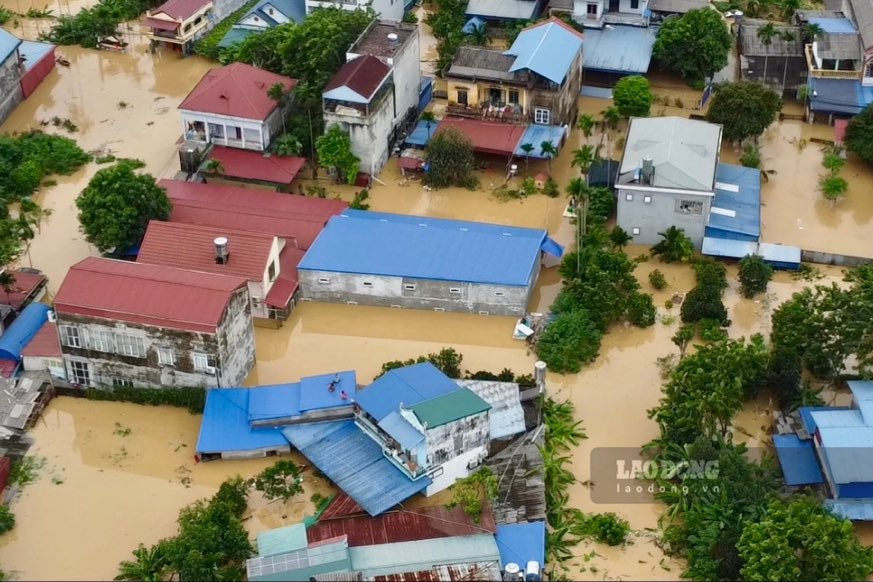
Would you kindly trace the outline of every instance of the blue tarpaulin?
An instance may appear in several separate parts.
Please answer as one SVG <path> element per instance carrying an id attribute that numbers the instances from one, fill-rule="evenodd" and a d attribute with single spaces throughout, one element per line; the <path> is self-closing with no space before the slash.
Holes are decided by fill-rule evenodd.
<path id="1" fill-rule="evenodd" d="M 556 150 L 560 150 L 567 133 L 567 129 L 562 126 L 557 126 L 533 124 L 528 126 L 515 150 L 514 155 L 521 157 L 528 157 L 521 146 L 525 144 L 531 144 L 535 147 L 531 152 L 530 157 L 537 159 L 545 159 L 548 157 L 542 152 L 541 143 L 548 141 L 553 145 Z"/>
<path id="2" fill-rule="evenodd" d="M 48 320 L 48 313 L 51 309 L 48 305 L 41 303 L 30 303 L 17 317 L 0 338 L 0 358 L 20 361 L 22 350 L 39 331 Z"/>
<path id="3" fill-rule="evenodd" d="M 430 126 L 428 129 L 428 122 L 424 121 L 419 121 L 414 130 L 405 138 L 404 145 L 424 148 L 432 137 L 436 134 L 439 125 L 439 121 L 430 122 Z"/>
<path id="4" fill-rule="evenodd" d="M 497 525 L 495 537 L 500 555 L 500 560 L 504 568 L 509 563 L 516 563 L 523 571 L 528 562 L 536 561 L 542 572 L 545 560 L 545 541 L 546 535 L 545 522 L 541 521 L 533 522 Z"/>
<path id="5" fill-rule="evenodd" d="M 465 34 L 473 34 L 474 30 L 485 26 L 485 20 L 476 16 L 474 16 L 468 20 L 462 28 L 462 32 Z"/>
<path id="6" fill-rule="evenodd" d="M 583 45 L 585 69 L 620 74 L 643 74 L 647 72 L 650 64 L 655 37 L 655 29 L 616 25 L 611 28 L 597 29 L 585 29 Z"/>
<path id="7" fill-rule="evenodd" d="M 793 434 L 778 434 L 773 436 L 773 442 L 783 473 L 786 485 L 793 486 L 819 484 L 824 482 L 824 477 L 819 466 L 814 449 L 813 441 L 809 440 L 803 441 Z"/>

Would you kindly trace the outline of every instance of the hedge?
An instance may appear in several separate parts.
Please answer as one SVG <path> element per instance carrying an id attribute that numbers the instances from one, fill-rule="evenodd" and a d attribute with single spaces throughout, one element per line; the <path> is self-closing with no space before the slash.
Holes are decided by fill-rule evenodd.
<path id="1" fill-rule="evenodd" d="M 113 387 L 114 388 L 98 389 L 90 388 L 86 390 L 86 397 L 91 400 L 127 402 L 153 406 L 166 405 L 186 408 L 193 414 L 202 413 L 205 406 L 206 390 L 202 388 L 147 388 Z"/>
<path id="2" fill-rule="evenodd" d="M 234 12 L 215 26 L 206 36 L 196 43 L 195 48 L 195 52 L 199 55 L 212 60 L 219 60 L 220 49 L 218 45 L 230 29 L 250 10 L 257 4 L 259 0 L 251 0 L 238 10 Z"/>

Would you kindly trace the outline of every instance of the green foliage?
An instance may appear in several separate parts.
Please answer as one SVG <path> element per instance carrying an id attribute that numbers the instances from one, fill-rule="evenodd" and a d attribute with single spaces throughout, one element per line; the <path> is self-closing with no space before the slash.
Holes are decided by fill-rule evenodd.
<path id="1" fill-rule="evenodd" d="M 427 146 L 425 153 L 426 161 L 430 164 L 430 168 L 424 177 L 426 184 L 435 188 L 442 188 L 452 186 L 458 186 L 471 189 L 475 188 L 478 182 L 474 172 L 475 164 L 473 146 L 468 138 L 453 128 L 449 128 L 432 137 Z"/>
<path id="2" fill-rule="evenodd" d="M 8 22 L 13 18 L 14 14 L 12 11 L 4 7 L 0 7 L 0 25 L 6 24 Z"/>
<path id="3" fill-rule="evenodd" d="M 846 133 L 845 139 L 848 150 L 856 155 L 866 162 L 873 163 L 873 106 L 868 105 L 859 114 L 854 116 L 849 122 Z"/>
<path id="4" fill-rule="evenodd" d="M 515 375 L 510 369 L 505 368 L 498 374 L 486 371 L 479 371 L 471 374 L 467 373 L 466 379 L 506 382 L 515 382 Z"/>
<path id="5" fill-rule="evenodd" d="M 587 175 L 592 165 L 597 159 L 597 155 L 595 147 L 589 144 L 587 144 L 573 151 L 573 158 L 571 162 L 571 167 L 578 167 L 582 175 Z"/>
<path id="6" fill-rule="evenodd" d="M 255 477 L 255 486 L 257 490 L 263 492 L 265 498 L 287 500 L 303 491 L 303 477 L 300 469 L 292 460 L 279 460 L 272 466 L 265 469 Z"/>
<path id="7" fill-rule="evenodd" d="M 621 78 L 616 84 L 613 90 L 613 101 L 620 114 L 625 117 L 648 117 L 654 97 L 651 91 L 649 81 L 643 76 L 636 75 Z"/>
<path id="8" fill-rule="evenodd" d="M 105 389 L 96 389 L 90 388 L 85 391 L 86 396 L 89 400 L 128 402 L 144 405 L 160 406 L 165 405 L 186 408 L 193 414 L 202 413 L 205 405 L 206 391 L 201 388 L 152 388 L 148 389 L 125 387 L 114 387 Z"/>
<path id="9" fill-rule="evenodd" d="M 743 152 L 739 159 L 742 166 L 752 168 L 759 169 L 761 162 L 761 154 L 760 149 L 751 143 L 746 143 L 743 148 Z"/>
<path id="10" fill-rule="evenodd" d="M 579 372 L 583 364 L 589 363 L 595 359 L 599 353 L 602 332 L 589 316 L 587 311 L 583 309 L 576 309 L 560 314 L 547 326 L 536 344 L 536 350 L 538 357 L 557 373 L 574 373 Z"/>
<path id="11" fill-rule="evenodd" d="M 651 296 L 647 294 L 638 292 L 631 295 L 628 300 L 627 313 L 627 318 L 629 322 L 639 327 L 645 328 L 655 324 L 657 312 Z"/>
<path id="12" fill-rule="evenodd" d="M 768 368 L 767 385 L 776 397 L 780 408 L 788 408 L 801 392 L 802 369 L 803 363 L 801 357 L 791 348 L 779 345 L 775 345 L 771 352 Z"/>
<path id="13" fill-rule="evenodd" d="M 412 24 L 418 24 L 418 19 L 415 13 L 412 10 L 404 12 L 402 19 L 402 22 Z"/>
<path id="14" fill-rule="evenodd" d="M 111 167 L 98 170 L 76 202 L 79 212 L 79 220 L 87 240 L 102 253 L 122 252 L 140 243 L 150 219 L 167 220 L 172 207 L 165 190 L 157 185 L 153 176 L 145 174 L 136 174 L 130 164 L 122 162 Z"/>
<path id="15" fill-rule="evenodd" d="M 350 205 L 350 209 L 363 210 L 368 210 L 370 206 L 365 202 L 369 197 L 369 193 L 367 189 L 363 189 L 357 193 L 356 193 Z"/>
<path id="16" fill-rule="evenodd" d="M 535 181 L 532 177 L 526 177 L 522 182 L 521 189 L 524 195 L 527 196 L 537 193 L 537 189 Z"/>
<path id="17" fill-rule="evenodd" d="M 147 9 L 157 6 L 160 2 L 153 0 L 101 0 L 91 8 L 84 8 L 73 15 L 60 14 L 56 23 L 43 38 L 53 43 L 63 45 L 74 45 L 78 44 L 86 48 L 96 48 L 99 38 L 112 35 L 118 35 L 118 25 L 123 22 L 134 20 Z"/>
<path id="18" fill-rule="evenodd" d="M 241 517 L 247 508 L 249 484 L 239 476 L 235 476 L 224 481 L 220 486 L 218 491 L 213 498 L 213 503 L 225 505 L 231 513 L 237 517 Z"/>
<path id="19" fill-rule="evenodd" d="M 550 177 L 544 182 L 543 193 L 547 196 L 551 198 L 557 198 L 560 194 L 560 188 L 555 180 Z"/>
<path id="20" fill-rule="evenodd" d="M 728 287 L 726 267 L 723 264 L 712 258 L 698 258 L 693 265 L 698 286 L 712 289 L 720 293 Z"/>
<path id="21" fill-rule="evenodd" d="M 303 145 L 297 136 L 290 134 L 286 134 L 276 139 L 273 145 L 275 149 L 275 153 L 279 156 L 284 156 L 291 157 L 300 156 L 303 152 Z"/>
<path id="22" fill-rule="evenodd" d="M 597 542 L 606 544 L 612 546 L 617 546 L 624 543 L 630 531 L 630 525 L 626 520 L 619 518 L 615 513 L 605 513 L 588 516 L 583 529 L 584 533 L 594 538 Z"/>
<path id="23" fill-rule="evenodd" d="M 696 330 L 694 325 L 682 325 L 671 338 L 671 340 L 680 350 L 680 356 L 684 356 L 687 347 L 694 338 L 696 334 Z"/>
<path id="24" fill-rule="evenodd" d="M 804 581 L 809 580 L 830 581 L 866 579 L 873 571 L 873 549 L 860 544 L 850 521 L 836 516 L 823 507 L 819 500 L 809 497 L 800 497 L 788 501 L 776 500 L 771 503 L 758 523 L 751 523 L 745 527 L 739 540 L 738 551 L 744 563 L 741 574 L 743 580 L 754 581 Z"/>
<path id="25" fill-rule="evenodd" d="M 601 122 L 603 126 L 609 129 L 616 129 L 621 120 L 621 115 L 616 106 L 610 106 L 601 111 Z"/>
<path id="26" fill-rule="evenodd" d="M 728 338 L 727 331 L 722 326 L 722 321 L 715 319 L 702 319 L 697 322 L 697 331 L 700 338 L 705 342 L 716 342 L 724 340 Z"/>
<path id="27" fill-rule="evenodd" d="M 667 282 L 665 277 L 661 271 L 655 268 L 648 276 L 650 284 L 657 290 L 664 290 L 667 286 Z"/>
<path id="28" fill-rule="evenodd" d="M 663 239 L 651 248 L 651 255 L 658 256 L 663 261 L 669 263 L 686 261 L 692 257 L 694 253 L 694 249 L 693 244 L 689 237 L 685 234 L 684 229 L 678 228 L 674 226 L 670 226 L 666 231 L 657 234 Z"/>
<path id="29" fill-rule="evenodd" d="M 720 294 L 715 292 L 710 288 L 698 286 L 689 291 L 681 305 L 680 310 L 680 318 L 685 323 L 695 323 L 705 319 L 714 320 L 719 322 L 726 323 L 728 319 L 727 311 L 721 299 Z"/>
<path id="30" fill-rule="evenodd" d="M 358 172 L 360 161 L 352 152 L 349 134 L 343 131 L 339 125 L 333 125 L 324 134 L 316 139 L 316 149 L 318 154 L 319 162 L 324 166 L 336 169 L 340 178 L 351 184 L 355 182 Z"/>
<path id="31" fill-rule="evenodd" d="M 381 374 L 377 378 L 382 375 L 391 370 L 420 363 L 429 362 L 439 369 L 445 374 L 451 378 L 462 378 L 461 366 L 464 356 L 452 348 L 444 348 L 439 352 L 413 358 L 403 361 L 398 360 L 386 362 L 382 366 Z"/>
<path id="32" fill-rule="evenodd" d="M 113 580 L 124 581 L 162 582 L 170 566 L 168 550 L 169 544 L 168 540 L 164 540 L 147 549 L 142 543 L 132 552 L 135 560 L 122 561 L 119 565 L 119 573 Z"/>
<path id="33" fill-rule="evenodd" d="M 731 141 L 739 141 L 749 138 L 758 138 L 775 120 L 777 115 L 782 108 L 782 99 L 774 91 L 758 83 L 749 81 L 741 81 L 722 85 L 718 87 L 711 101 L 707 115 L 707 121 L 723 125 L 723 139 Z"/>
<path id="34" fill-rule="evenodd" d="M 460 505 L 464 512 L 472 518 L 475 523 L 479 523 L 483 507 L 482 504 L 483 500 L 493 501 L 497 498 L 499 481 L 497 477 L 489 467 L 483 467 L 465 478 L 456 480 L 451 487 L 452 499 L 446 506 L 449 510 Z"/>
<path id="35" fill-rule="evenodd" d="M 754 254 L 744 257 L 739 263 L 739 279 L 741 286 L 741 292 L 744 297 L 749 298 L 766 291 L 769 282 L 773 275 L 773 268 L 765 262 L 761 256 Z"/>
<path id="36" fill-rule="evenodd" d="M 231 28 L 243 18 L 258 2 L 258 0 L 251 0 L 213 27 L 211 31 L 194 45 L 194 49 L 197 54 L 211 60 L 218 60 L 219 54 L 221 50 L 218 45 Z"/>
<path id="37" fill-rule="evenodd" d="M 848 184 L 847 180 L 839 176 L 831 175 L 820 176 L 818 187 L 824 197 L 829 201 L 833 202 L 844 196 L 848 189 Z"/>
<path id="38" fill-rule="evenodd" d="M 708 8 L 689 11 L 681 17 L 667 19 L 658 31 L 656 40 L 653 47 L 653 56 L 667 67 L 680 73 L 685 78 L 691 80 L 700 80 L 712 76 L 728 64 L 728 55 L 732 45 L 731 36 L 720 14 Z"/>
<path id="39" fill-rule="evenodd" d="M 467 0 L 436 0 L 436 10 L 426 17 L 425 22 L 431 27 L 434 37 L 437 41 L 437 58 L 436 71 L 439 76 L 443 76 L 451 64 L 457 51 L 465 38 L 462 30 L 466 20 L 465 13 L 467 5 Z"/>
<path id="40" fill-rule="evenodd" d="M 828 170 L 832 174 L 838 174 L 846 164 L 846 160 L 837 153 L 833 152 L 827 152 L 824 156 L 822 162 L 823 167 Z"/>
<path id="41" fill-rule="evenodd" d="M 4 534 L 12 530 L 15 525 L 15 517 L 8 506 L 9 505 L 0 505 L 0 534 Z"/>
<path id="42" fill-rule="evenodd" d="M 633 240 L 631 235 L 621 227 L 617 225 L 610 230 L 609 237 L 610 242 L 614 248 L 621 249 L 631 242 Z"/>
<path id="43" fill-rule="evenodd" d="M 465 34 L 465 40 L 470 44 L 477 46 L 484 47 L 489 45 L 491 41 L 486 25 L 483 24 L 478 26 L 473 26 L 471 31 Z"/>

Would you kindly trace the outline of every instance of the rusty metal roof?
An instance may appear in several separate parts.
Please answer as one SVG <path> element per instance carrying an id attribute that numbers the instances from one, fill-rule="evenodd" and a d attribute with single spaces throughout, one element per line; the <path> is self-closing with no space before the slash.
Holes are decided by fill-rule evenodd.
<path id="1" fill-rule="evenodd" d="M 473 581 L 490 581 L 501 580 L 499 563 L 493 561 L 467 564 L 444 565 L 435 567 L 430 570 L 380 576 L 376 576 L 372 579 L 376 582 L 450 582 Z"/>
<path id="2" fill-rule="evenodd" d="M 18 310 L 43 288 L 47 282 L 47 277 L 42 273 L 35 270 L 31 271 L 13 270 L 7 272 L 14 277 L 14 281 L 9 289 L 3 289 L 0 293 L 0 303 L 10 305 L 13 309 Z"/>
<path id="3" fill-rule="evenodd" d="M 27 344 L 21 351 L 22 357 L 53 357 L 60 358 L 62 353 L 56 323 L 46 321 L 37 333 Z"/>

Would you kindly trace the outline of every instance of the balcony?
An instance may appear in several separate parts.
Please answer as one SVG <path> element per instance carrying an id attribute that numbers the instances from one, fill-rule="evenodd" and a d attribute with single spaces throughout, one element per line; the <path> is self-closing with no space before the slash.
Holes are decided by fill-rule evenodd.
<path id="1" fill-rule="evenodd" d="M 495 105 L 486 103 L 479 106 L 448 105 L 446 110 L 447 114 L 457 117 L 500 122 L 516 125 L 527 125 L 529 121 L 528 117 L 521 108 L 506 107 L 501 104 Z"/>
<path id="2" fill-rule="evenodd" d="M 832 70 L 816 68 L 816 62 L 812 50 L 812 45 L 808 43 L 805 47 L 805 52 L 809 73 L 813 77 L 817 78 L 834 79 L 861 80 L 861 70 Z"/>
<path id="3" fill-rule="evenodd" d="M 357 426 L 370 437 L 378 443 L 382 449 L 383 455 L 412 480 L 416 480 L 426 475 L 424 468 L 417 465 L 416 461 L 394 447 L 390 438 L 386 438 L 385 433 L 362 414 L 358 414 L 355 419 Z"/>
<path id="4" fill-rule="evenodd" d="M 643 15 L 631 13 L 608 12 L 603 15 L 603 23 L 607 24 L 633 26 L 640 27 L 644 27 L 648 26 L 649 22 L 648 18 Z"/>

